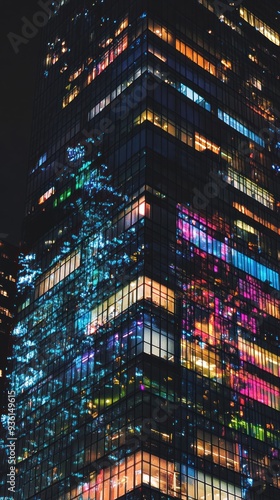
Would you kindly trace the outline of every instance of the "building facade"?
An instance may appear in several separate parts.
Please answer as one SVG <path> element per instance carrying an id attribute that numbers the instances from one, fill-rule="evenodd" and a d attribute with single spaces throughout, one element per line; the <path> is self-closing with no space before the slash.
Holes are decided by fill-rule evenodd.
<path id="1" fill-rule="evenodd" d="M 93 500 L 140 499 L 224 500 L 279 499 L 280 478 L 279 295 L 279 225 L 280 119 L 279 13 L 273 0 L 264 5 L 259 0 L 239 2 L 119 0 L 71 0 L 52 3 L 54 13 L 42 32 L 41 66 L 36 97 L 25 222 L 26 255 L 22 256 L 19 283 L 21 298 L 15 336 L 15 365 L 13 388 L 17 395 L 17 496 L 22 499 Z"/>
<path id="2" fill-rule="evenodd" d="M 8 409 L 8 392 L 12 369 L 12 331 L 14 322 L 16 295 L 17 261 L 17 248 L 3 240 L 0 240 L 0 414 L 1 418 L 0 427 L 0 496 L 4 490 L 9 470 L 6 452 L 7 451 L 6 428 Z"/>
<path id="3" fill-rule="evenodd" d="M 16 287 L 17 267 L 17 249 L 12 245 L 4 241 L 0 240 L 0 343 L 1 347 L 0 358 L 0 402 L 1 414 L 6 413 L 7 407 L 7 394 L 6 394 L 8 383 L 7 384 L 8 365 L 12 363 L 7 359 L 12 357 L 12 336 L 13 320 L 15 312 Z"/>

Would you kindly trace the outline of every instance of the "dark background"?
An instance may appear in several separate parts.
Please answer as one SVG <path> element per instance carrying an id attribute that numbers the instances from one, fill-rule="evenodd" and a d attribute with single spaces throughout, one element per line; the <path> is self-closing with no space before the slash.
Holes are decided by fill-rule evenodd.
<path id="1" fill-rule="evenodd" d="M 7 35 L 11 32 L 21 36 L 23 24 L 22 17 L 24 16 L 31 20 L 35 13 L 42 10 L 34 0 L 1 0 L 0 41 L 1 41 L 0 56 L 1 77 L 0 84 L 0 128 L 1 132 L 0 183 L 0 238 L 15 244 L 20 243 L 24 210 L 29 149 L 35 82 L 38 72 L 38 51 L 40 40 L 40 28 L 37 35 L 26 43 L 19 46 L 19 53 L 16 55 Z"/>

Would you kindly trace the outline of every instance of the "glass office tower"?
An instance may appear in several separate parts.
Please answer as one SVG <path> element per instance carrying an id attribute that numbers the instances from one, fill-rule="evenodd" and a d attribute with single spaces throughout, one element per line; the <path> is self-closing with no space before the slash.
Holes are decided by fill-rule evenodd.
<path id="1" fill-rule="evenodd" d="M 21 300 L 15 332 L 15 367 L 13 387 L 17 394 L 17 494 L 19 499 L 91 500 L 142 499 L 223 500 L 280 499 L 279 417 L 280 405 L 279 373 L 280 259 L 279 232 L 280 114 L 279 17 L 276 2 L 255 0 L 229 2 L 145 0 L 71 0 L 52 3 L 53 14 L 42 32 L 41 64 L 36 97 L 25 225 L 26 254 L 21 259 L 19 285 Z"/>

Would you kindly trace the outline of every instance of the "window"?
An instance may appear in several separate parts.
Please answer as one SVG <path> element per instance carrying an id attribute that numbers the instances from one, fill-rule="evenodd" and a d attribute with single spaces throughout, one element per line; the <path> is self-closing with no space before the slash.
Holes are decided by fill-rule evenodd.
<path id="1" fill-rule="evenodd" d="M 213 64 L 190 47 L 185 44 L 178 39 L 176 39 L 176 49 L 191 60 L 193 62 L 211 74 L 215 76 L 217 76 L 216 68 L 214 64 Z"/>
<path id="2" fill-rule="evenodd" d="M 280 228 L 279 228 L 270 222 L 254 213 L 248 209 L 243 205 L 240 204 L 236 202 L 233 202 L 233 207 L 240 212 L 251 218 L 266 227 L 280 235 Z"/>
<path id="3" fill-rule="evenodd" d="M 159 283 L 146 277 L 142 276 L 133 281 L 128 285 L 124 287 L 115 294 L 110 297 L 92 311 L 91 316 L 91 322 L 97 325 L 102 325 L 121 314 L 132 305 L 141 300 L 150 300 L 155 304 L 166 309 L 171 313 L 174 314 L 175 308 L 175 298 L 174 291 Z"/>
<path id="4" fill-rule="evenodd" d="M 228 170 L 228 174 L 224 176 L 224 180 L 229 184 L 233 186 L 237 189 L 254 199 L 261 204 L 274 211 L 274 207 L 275 201 L 273 195 L 263 188 L 262 188 L 252 181 L 243 176 L 229 167 Z"/>
<path id="5" fill-rule="evenodd" d="M 62 106 L 64 108 L 70 103 L 78 96 L 80 92 L 80 88 L 77 86 L 76 86 L 69 92 L 63 97 L 63 101 Z"/>
<path id="6" fill-rule="evenodd" d="M 55 193 L 55 189 L 56 188 L 52 187 L 49 189 L 39 198 L 38 203 L 39 205 L 42 204 L 48 199 Z"/>
<path id="7" fill-rule="evenodd" d="M 47 159 L 47 153 L 45 153 L 39 158 L 38 164 L 39 168 Z"/>
<path id="8" fill-rule="evenodd" d="M 220 149 L 221 148 L 209 140 L 202 136 L 196 132 L 195 133 L 195 149 L 198 151 L 204 151 L 207 149 L 211 150 L 214 153 L 219 155 Z"/>
<path id="9" fill-rule="evenodd" d="M 226 113 L 219 109 L 218 110 L 218 118 L 231 127 L 243 135 L 247 137 L 263 147 L 264 149 L 265 145 L 265 141 L 260 137 L 258 135 L 251 131 L 241 123 Z"/>
<path id="10" fill-rule="evenodd" d="M 1 306 L 0 307 L 0 314 L 1 314 L 10 318 L 14 317 L 13 316 L 9 310 L 8 309 Z"/>
<path id="11" fill-rule="evenodd" d="M 78 268 L 80 265 L 80 251 L 75 251 L 66 257 L 43 275 L 40 279 L 36 286 L 35 297 L 37 298 L 41 296 L 45 293 L 50 290 Z"/>
<path id="12" fill-rule="evenodd" d="M 120 24 L 118 28 L 115 33 L 115 36 L 118 36 L 128 25 L 128 18 L 126 17 Z"/>
<path id="13" fill-rule="evenodd" d="M 191 242 L 203 251 L 215 256 L 256 278 L 262 281 L 267 281 L 271 282 L 273 287 L 280 291 L 280 281 L 278 272 L 273 270 L 231 247 L 207 234 L 206 227 L 204 230 L 200 229 L 200 224 L 194 219 L 183 220 L 184 216 L 182 214 L 182 219 L 179 215 L 177 226 L 183 238 Z"/>
<path id="14" fill-rule="evenodd" d="M 87 79 L 86 85 L 88 85 L 99 75 L 126 49 L 128 45 L 128 36 L 126 35 L 120 40 L 110 49 L 103 55 L 99 63 L 91 69 L 91 71 Z"/>
<path id="15" fill-rule="evenodd" d="M 240 17 L 244 20 L 251 26 L 255 28 L 258 31 L 270 41 L 275 44 L 275 45 L 280 46 L 280 35 L 274 30 L 261 20 L 245 8 L 241 6 L 240 11 Z"/>

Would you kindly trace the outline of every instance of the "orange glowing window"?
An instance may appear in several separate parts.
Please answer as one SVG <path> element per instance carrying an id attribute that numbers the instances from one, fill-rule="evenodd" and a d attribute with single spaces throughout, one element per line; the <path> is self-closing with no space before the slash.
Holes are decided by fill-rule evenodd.
<path id="1" fill-rule="evenodd" d="M 176 39 L 176 49 L 184 55 L 190 59 L 196 64 L 213 75 L 216 76 L 216 69 L 215 65 L 211 63 L 205 58 L 182 42 L 178 39 Z"/>
<path id="2" fill-rule="evenodd" d="M 39 205 L 42 204 L 48 199 L 55 193 L 55 189 L 56 188 L 52 187 L 49 189 L 39 198 L 38 203 Z"/>
<path id="3" fill-rule="evenodd" d="M 115 36 L 118 36 L 128 25 L 128 18 L 125 18 L 120 24 L 118 28 L 115 33 Z"/>
<path id="4" fill-rule="evenodd" d="M 201 152 L 206 150 L 207 149 L 211 150 L 213 153 L 218 154 L 219 154 L 220 150 L 220 147 L 215 144 L 211 141 L 202 136 L 196 132 L 195 135 L 195 148 L 196 150 Z"/>

